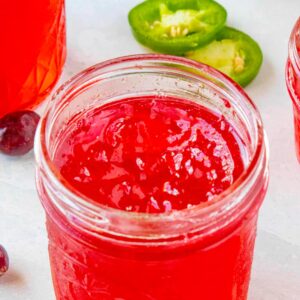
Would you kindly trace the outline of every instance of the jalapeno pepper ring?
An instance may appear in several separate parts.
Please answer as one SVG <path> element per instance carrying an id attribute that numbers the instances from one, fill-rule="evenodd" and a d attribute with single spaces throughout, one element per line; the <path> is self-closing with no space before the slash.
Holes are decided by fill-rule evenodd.
<path id="1" fill-rule="evenodd" d="M 192 50 L 208 43 L 213 40 L 217 32 L 222 29 L 226 21 L 227 14 L 225 9 L 213 0 L 148 0 L 138 5 L 131 10 L 128 17 L 135 38 L 142 44 L 156 51 L 164 53 L 181 55 L 190 50 Z"/>
<path id="2" fill-rule="evenodd" d="M 191 59 L 205 63 L 221 71 L 226 74 L 242 86 L 245 86 L 251 82 L 256 76 L 261 66 L 263 58 L 262 52 L 259 46 L 249 35 L 230 27 L 224 27 L 220 32 L 216 34 L 215 39 L 211 42 L 203 47 L 197 49 L 186 53 L 185 56 Z"/>

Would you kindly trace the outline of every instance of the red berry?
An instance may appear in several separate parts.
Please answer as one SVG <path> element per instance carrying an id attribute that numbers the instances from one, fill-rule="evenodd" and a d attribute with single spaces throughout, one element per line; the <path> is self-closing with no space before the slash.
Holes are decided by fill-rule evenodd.
<path id="1" fill-rule="evenodd" d="M 40 118 L 39 115 L 32 111 L 28 111 L 19 111 L 8 114 L 0 119 L 0 151 L 6 154 L 13 156 L 22 155 L 30 151 L 33 147 L 35 131 Z"/>
<path id="2" fill-rule="evenodd" d="M 7 273 L 7 271 L 9 267 L 9 260 L 8 255 L 6 251 L 2 245 L 0 245 L 0 276 L 2 276 L 6 271 Z"/>

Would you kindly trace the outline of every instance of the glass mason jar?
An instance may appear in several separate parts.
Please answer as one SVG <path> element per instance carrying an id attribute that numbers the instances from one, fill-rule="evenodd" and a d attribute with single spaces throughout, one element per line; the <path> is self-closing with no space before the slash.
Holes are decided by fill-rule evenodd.
<path id="1" fill-rule="evenodd" d="M 267 155 L 264 133 L 259 113 L 253 103 L 241 88 L 228 78 L 210 67 L 183 58 L 161 55 L 137 55 L 119 58 L 101 63 L 82 72 L 63 85 L 55 94 L 47 112 L 40 123 L 36 136 L 37 184 L 39 195 L 46 212 L 50 261 L 54 286 L 57 299 L 82 300 L 92 299 L 153 300 L 197 300 L 201 299 L 220 300 L 246 300 L 247 296 L 256 232 L 258 212 L 266 192 L 268 180 Z M 211 201 L 192 208 L 169 213 L 153 214 L 128 212 L 104 206 L 89 199 L 65 182 L 52 160 L 59 144 L 68 129 L 66 125 L 80 114 L 109 102 L 136 96 L 150 96 L 172 96 L 193 101 L 225 116 L 238 133 L 245 146 L 245 170 L 230 187 Z"/>
<path id="2" fill-rule="evenodd" d="M 64 0 L 30 0 L 26 1 L 5 1 L 1 4 L 0 17 L 0 35 L 3 43 L 1 43 L 0 52 L 2 59 L 0 66 L 0 117 L 8 113 L 18 110 L 32 108 L 41 102 L 49 93 L 60 76 L 65 59 L 65 21 Z"/>
<path id="3" fill-rule="evenodd" d="M 300 161 L 300 16 L 294 27 L 291 34 L 289 42 L 289 48 L 287 64 L 286 69 L 286 80 L 287 88 L 293 103 L 294 121 L 295 136 L 296 152 L 299 163 Z"/>

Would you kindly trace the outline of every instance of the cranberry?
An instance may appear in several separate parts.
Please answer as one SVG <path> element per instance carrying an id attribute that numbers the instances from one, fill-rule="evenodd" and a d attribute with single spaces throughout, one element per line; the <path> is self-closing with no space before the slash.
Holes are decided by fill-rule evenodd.
<path id="1" fill-rule="evenodd" d="M 9 260 L 8 255 L 5 249 L 1 244 L 0 246 L 0 276 L 1 276 L 6 272 L 7 272 L 9 265 Z"/>
<path id="2" fill-rule="evenodd" d="M 22 155 L 30 151 L 33 147 L 35 131 L 40 118 L 39 115 L 32 111 L 25 110 L 23 111 L 19 111 L 8 114 L 0 119 L 0 151 L 6 154 L 14 156 L 18 155 Z"/>

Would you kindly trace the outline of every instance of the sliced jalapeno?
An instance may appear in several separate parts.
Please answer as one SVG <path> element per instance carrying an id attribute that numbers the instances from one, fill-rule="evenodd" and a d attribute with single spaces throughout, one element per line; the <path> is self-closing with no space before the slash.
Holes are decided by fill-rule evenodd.
<path id="1" fill-rule="evenodd" d="M 226 74 L 242 86 L 245 86 L 253 80 L 257 74 L 261 66 L 263 57 L 262 52 L 259 46 L 251 37 L 244 33 L 232 28 L 226 27 L 216 34 L 215 39 L 211 42 L 203 47 L 197 49 L 193 51 L 186 53 L 185 56 L 191 59 L 202 62 L 216 68 Z"/>
<path id="2" fill-rule="evenodd" d="M 220 5 L 212 0 L 148 0 L 138 5 L 131 10 L 128 17 L 134 35 L 139 42 L 148 47 L 159 52 L 181 55 L 190 50 L 194 49 L 211 41 L 219 30 L 222 29 L 226 21 L 227 14 L 225 9 Z"/>

